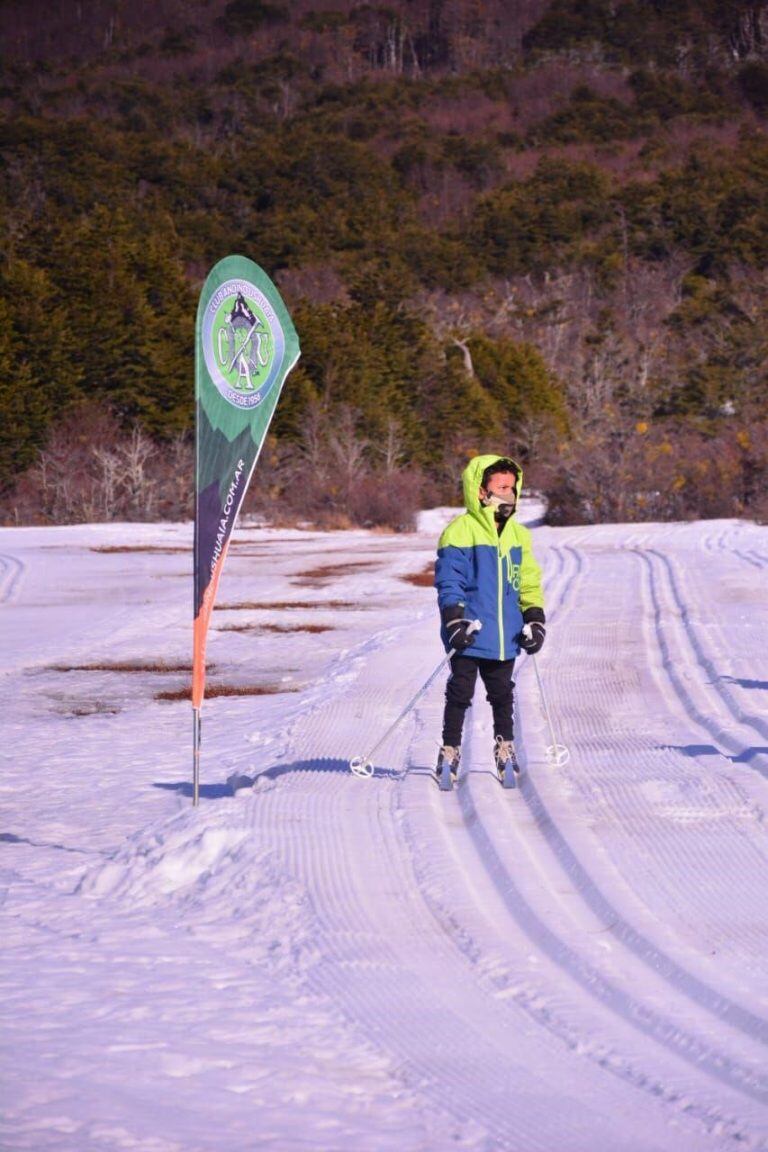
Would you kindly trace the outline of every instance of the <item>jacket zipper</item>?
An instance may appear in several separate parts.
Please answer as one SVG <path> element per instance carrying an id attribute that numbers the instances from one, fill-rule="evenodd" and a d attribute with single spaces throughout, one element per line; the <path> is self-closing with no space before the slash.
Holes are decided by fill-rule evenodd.
<path id="1" fill-rule="evenodd" d="M 499 659 L 504 661 L 504 639 L 503 616 L 503 601 L 502 596 L 503 580 L 502 563 L 501 546 L 499 542 L 497 555 L 498 563 L 498 618 L 500 645 L 500 652 Z"/>

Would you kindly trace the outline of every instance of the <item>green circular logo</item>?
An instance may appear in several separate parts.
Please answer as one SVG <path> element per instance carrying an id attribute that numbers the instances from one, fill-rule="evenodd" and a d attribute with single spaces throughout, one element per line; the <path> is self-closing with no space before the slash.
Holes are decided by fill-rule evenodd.
<path id="1" fill-rule="evenodd" d="M 252 283 L 238 278 L 226 282 L 215 291 L 206 308 L 202 331 L 205 363 L 211 378 L 221 395 L 230 403 L 239 408 L 253 408 L 261 403 L 277 379 L 284 353 L 284 337 L 278 317 L 266 296 Z"/>

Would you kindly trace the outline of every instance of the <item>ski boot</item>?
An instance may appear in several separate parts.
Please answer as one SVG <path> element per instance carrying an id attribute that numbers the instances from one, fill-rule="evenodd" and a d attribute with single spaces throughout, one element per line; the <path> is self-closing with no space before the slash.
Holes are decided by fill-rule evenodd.
<path id="1" fill-rule="evenodd" d="M 445 745 L 441 747 L 439 754 L 435 771 L 440 790 L 447 791 L 451 790 L 457 779 L 460 760 L 460 748 Z"/>
<path id="2" fill-rule="evenodd" d="M 509 740 L 505 740 L 500 736 L 496 736 L 494 743 L 494 756 L 497 774 L 502 785 L 509 790 L 517 787 L 517 779 L 521 771 L 516 755 L 513 742 Z"/>

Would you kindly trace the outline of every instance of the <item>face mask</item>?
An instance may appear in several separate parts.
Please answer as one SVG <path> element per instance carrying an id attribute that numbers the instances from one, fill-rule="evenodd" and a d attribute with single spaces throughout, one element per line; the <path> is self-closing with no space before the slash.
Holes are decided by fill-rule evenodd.
<path id="1" fill-rule="evenodd" d="M 493 507 L 496 514 L 503 519 L 507 519 L 515 512 L 515 506 L 514 497 L 510 503 L 510 498 L 503 499 L 495 494 L 490 494 L 484 498 L 482 502 L 484 507 Z"/>

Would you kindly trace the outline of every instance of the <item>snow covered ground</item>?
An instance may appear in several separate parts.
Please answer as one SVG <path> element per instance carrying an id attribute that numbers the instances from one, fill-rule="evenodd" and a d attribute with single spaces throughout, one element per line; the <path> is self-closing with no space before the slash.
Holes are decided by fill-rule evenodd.
<path id="1" fill-rule="evenodd" d="M 466 1150 L 477 1152 L 646 1152 L 768 1148 L 768 985 L 768 852 L 764 816 L 768 795 L 768 530 L 740 522 L 533 530 L 544 569 L 551 628 L 538 664 L 572 757 L 564 768 L 551 767 L 532 663 L 519 661 L 517 730 L 526 770 L 522 790 L 503 792 L 491 771 L 490 710 L 480 689 L 468 718 L 460 786 L 444 796 L 430 777 L 440 733 L 441 679 L 377 758 L 372 780 L 353 778 L 346 761 L 368 750 L 441 658 L 433 589 L 402 579 L 427 569 L 448 510 L 437 510 L 410 536 L 238 528 L 223 579 L 209 647 L 209 687 L 266 693 L 210 697 L 204 708 L 201 805 L 190 807 L 191 713 L 188 701 L 156 698 L 184 690 L 191 640 L 190 526 L 105 526 L 0 531 L 0 627 L 2 631 L 2 1119 L 1 1148 L 34 1152 L 176 1152 Z"/>

